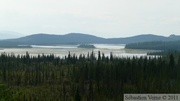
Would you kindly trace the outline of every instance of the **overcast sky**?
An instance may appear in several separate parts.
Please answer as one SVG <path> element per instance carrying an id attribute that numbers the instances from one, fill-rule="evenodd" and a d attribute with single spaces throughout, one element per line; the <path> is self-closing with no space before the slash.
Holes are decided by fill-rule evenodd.
<path id="1" fill-rule="evenodd" d="M 168 36 L 171 34 L 180 34 L 180 0 L 0 0 L 0 31 L 14 31 L 26 35 L 38 33 L 63 34 L 74 32 L 90 34 L 98 36 L 106 37 L 123 37 L 132 36 L 140 34 L 155 34 L 159 35 Z"/>

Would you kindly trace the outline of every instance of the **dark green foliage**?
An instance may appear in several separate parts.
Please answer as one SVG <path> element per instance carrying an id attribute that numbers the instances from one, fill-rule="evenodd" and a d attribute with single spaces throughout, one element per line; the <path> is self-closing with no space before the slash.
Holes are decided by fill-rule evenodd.
<path id="1" fill-rule="evenodd" d="M 171 54 L 170 57 L 169 63 L 170 67 L 174 67 L 175 62 L 173 54 Z"/>
<path id="2" fill-rule="evenodd" d="M 75 95 L 75 101 L 81 101 L 81 96 L 80 96 L 78 88 L 77 89 Z"/>
<path id="3" fill-rule="evenodd" d="M 12 101 L 16 99 L 14 94 L 14 97 L 13 94 L 11 92 L 10 88 L 9 88 L 5 85 L 0 83 L 0 101 Z"/>
<path id="4" fill-rule="evenodd" d="M 144 49 L 159 50 L 180 50 L 180 41 L 167 41 L 169 42 L 163 41 L 165 42 L 161 41 L 151 41 L 153 42 L 148 42 L 136 43 L 128 44 L 124 47 L 127 49 Z"/>
<path id="5" fill-rule="evenodd" d="M 180 55 L 180 51 L 179 50 L 175 50 L 171 49 L 173 50 L 164 50 L 160 51 L 152 52 L 147 53 L 147 55 L 154 55 L 166 57 L 171 55 L 172 53 L 175 57 L 176 56 Z"/>
<path id="6" fill-rule="evenodd" d="M 66 58 L 62 58 L 56 57 L 52 54 L 48 55 L 41 54 L 36 57 L 32 57 L 27 51 L 26 55 L 19 56 L 9 55 L 4 53 L 0 55 L 0 81 L 6 86 L 0 86 L 1 92 L 0 98 L 7 99 L 19 101 L 102 101 L 122 101 L 124 93 L 180 93 L 180 55 L 168 54 L 167 56 L 159 57 L 142 57 L 138 58 L 136 57 L 132 57 L 120 58 L 115 56 L 111 53 L 110 57 L 106 57 L 103 53 L 98 52 L 98 57 L 95 57 L 94 52 L 93 52 L 87 56 L 81 55 L 79 57 L 75 55 L 71 55 L 70 52 Z M 2 95 L 4 94 L 8 96 Z"/>

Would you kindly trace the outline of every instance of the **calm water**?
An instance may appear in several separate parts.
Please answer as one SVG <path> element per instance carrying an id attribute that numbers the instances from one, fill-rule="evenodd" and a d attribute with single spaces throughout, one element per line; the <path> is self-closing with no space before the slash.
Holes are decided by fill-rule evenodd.
<path id="1" fill-rule="evenodd" d="M 77 48 L 78 45 L 69 45 L 51 46 L 44 46 L 32 45 L 33 48 L 10 48 L 0 49 L 0 53 L 4 53 L 4 52 L 8 54 L 12 54 L 12 53 L 16 55 L 24 55 L 28 51 L 30 55 L 35 56 L 37 56 L 39 54 L 55 54 L 55 56 L 63 57 L 68 55 L 69 51 L 70 51 L 71 54 L 74 54 L 78 56 L 81 54 L 87 55 L 89 51 L 90 54 L 93 51 L 97 57 L 98 51 L 105 54 L 105 56 L 109 56 L 111 51 L 113 54 L 114 55 L 120 57 L 130 57 L 135 56 L 139 57 L 142 56 L 146 56 L 147 54 L 147 52 L 152 52 L 152 50 L 138 50 L 124 49 L 125 45 L 121 44 L 95 44 L 93 45 L 97 48 L 93 49 Z"/>

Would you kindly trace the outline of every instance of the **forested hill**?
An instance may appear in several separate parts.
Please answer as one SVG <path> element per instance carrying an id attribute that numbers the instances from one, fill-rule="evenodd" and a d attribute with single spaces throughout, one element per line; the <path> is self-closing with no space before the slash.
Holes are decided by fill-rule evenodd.
<path id="1" fill-rule="evenodd" d="M 45 34 L 36 34 L 23 37 L 15 39 L 11 39 L 0 41 L 0 46 L 2 46 L 1 42 L 2 43 L 6 43 L 7 45 L 10 44 L 14 43 L 15 44 L 32 45 L 49 45 L 66 44 L 80 44 L 97 43 L 104 43 L 106 39 L 98 37 L 92 35 L 76 33 L 69 33 L 71 34 L 61 35 Z"/>
<path id="2" fill-rule="evenodd" d="M 23 37 L 14 39 L 1 40 L 0 43 L 0 47 L 11 47 L 19 45 L 51 45 L 68 44 L 91 44 L 95 43 L 110 44 L 123 44 L 136 43 L 143 42 L 160 41 L 169 41 L 180 40 L 180 36 L 172 35 L 168 37 L 161 36 L 149 34 L 140 35 L 131 37 L 121 38 L 104 38 L 91 35 L 79 33 L 71 33 L 69 34 L 62 35 L 44 34 L 36 34 Z"/>
<path id="3" fill-rule="evenodd" d="M 154 42 L 150 42 L 136 43 L 128 44 L 124 47 L 127 49 L 144 49 L 159 50 L 180 50 L 180 41 L 171 41 L 167 42 L 159 41 L 152 41 Z"/>

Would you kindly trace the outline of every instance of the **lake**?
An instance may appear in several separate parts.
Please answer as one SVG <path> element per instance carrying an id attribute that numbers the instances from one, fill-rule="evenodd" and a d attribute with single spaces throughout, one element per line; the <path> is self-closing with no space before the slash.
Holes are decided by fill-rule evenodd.
<path id="1" fill-rule="evenodd" d="M 143 56 L 147 56 L 148 51 L 149 52 L 153 52 L 153 50 L 142 50 L 128 49 L 124 49 L 125 45 L 123 44 L 92 44 L 96 47 L 95 49 L 81 48 L 77 48 L 78 45 L 66 45 L 52 46 L 48 46 L 32 45 L 32 48 L 8 48 L 0 49 L 0 53 L 4 53 L 4 52 L 8 54 L 12 54 L 12 53 L 16 55 L 25 55 L 27 51 L 30 55 L 35 56 L 39 55 L 37 54 L 42 54 L 42 53 L 46 55 L 50 54 L 54 54 L 56 56 L 62 57 L 67 56 L 69 52 L 73 55 L 74 54 L 78 56 L 81 54 L 83 54 L 87 56 L 88 52 L 90 53 L 92 52 L 92 50 L 97 57 L 98 51 L 105 54 L 105 56 L 110 56 L 111 51 L 113 54 L 114 55 L 120 57 L 129 57 L 136 56 L 138 57 Z"/>

